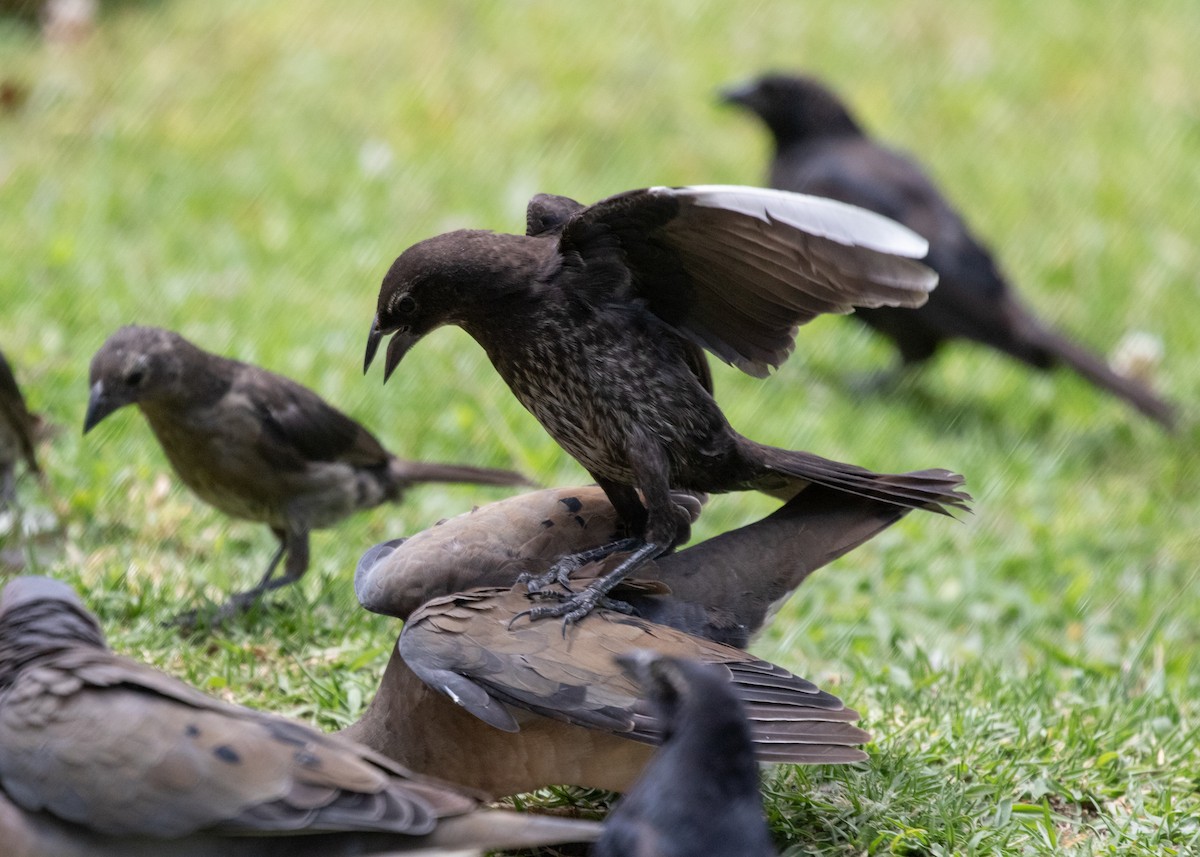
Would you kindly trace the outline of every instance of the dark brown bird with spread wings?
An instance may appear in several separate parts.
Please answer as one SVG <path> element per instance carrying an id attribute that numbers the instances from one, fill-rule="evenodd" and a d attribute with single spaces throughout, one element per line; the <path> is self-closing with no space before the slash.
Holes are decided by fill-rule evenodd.
<path id="1" fill-rule="evenodd" d="M 330 526 L 354 512 L 399 499 L 408 487 L 423 482 L 463 482 L 494 485 L 529 484 L 520 474 L 504 470 L 407 461 L 390 454 L 369 431 L 306 388 L 289 379 L 245 363 L 205 352 L 174 332 L 150 327 L 123 327 L 111 336 L 93 357 L 90 372 L 90 396 L 84 426 L 85 433 L 118 408 L 135 403 L 146 418 L 177 474 L 199 497 L 229 515 L 268 524 L 281 544 L 258 586 L 233 596 L 217 616 L 227 616 L 251 604 L 264 593 L 298 580 L 308 568 L 310 530 Z M 273 575 L 284 554 L 287 558 L 282 575 Z"/>
<path id="2" fill-rule="evenodd" d="M 939 274 L 939 286 L 922 308 L 880 307 L 857 312 L 856 317 L 893 341 L 905 366 L 918 364 L 932 357 L 945 341 L 961 337 L 988 345 L 1040 370 L 1064 363 L 1092 383 L 1120 397 L 1151 418 L 1170 428 L 1174 421 L 1174 408 L 1139 381 L 1116 374 L 1101 358 L 1038 321 L 1017 297 L 987 248 L 970 231 L 963 219 L 914 159 L 870 140 L 840 98 L 814 78 L 796 75 L 772 74 L 723 92 L 724 99 L 756 113 L 768 127 L 776 144 L 768 181 L 775 188 L 830 197 L 883 214 L 906 225 L 930 241 L 929 255 L 923 260 Z"/>
<path id="3" fill-rule="evenodd" d="M 44 578 L 20 578 L 6 586 L 0 600 L 0 800 L 0 822 L 15 830 L 19 843 L 31 857 L 169 855 L 224 857 L 284 854 L 303 857 L 396 853 L 441 848 L 490 848 L 589 840 L 596 834 L 593 824 L 480 811 L 477 797 L 409 771 L 365 747 L 287 719 L 220 702 L 152 668 L 111 653 L 96 621 L 66 584 Z"/>
<path id="4" fill-rule="evenodd" d="M 634 190 L 576 210 L 562 221 L 573 205 L 536 197 L 528 222 L 532 236 L 461 230 L 425 240 L 403 252 L 384 278 L 366 352 L 368 366 L 384 336 L 390 335 L 385 371 L 390 376 L 406 352 L 422 337 L 445 323 L 460 326 L 478 341 L 519 400 L 605 490 L 626 526 L 631 555 L 606 578 L 571 600 L 543 613 L 578 618 L 626 573 L 687 539 L 689 521 L 671 500 L 670 488 L 707 492 L 762 490 L 787 499 L 813 483 L 906 507 L 942 511 L 965 506 L 960 477 L 941 469 L 889 476 L 804 453 L 763 446 L 733 431 L 713 398 L 711 379 L 702 348 L 753 375 L 764 376 L 790 354 L 797 326 L 824 312 L 847 312 L 855 306 L 921 305 L 937 278 L 912 258 L 924 255 L 927 242 L 892 221 L 838 202 L 760 189 L 714 186 Z M 576 562 L 566 562 L 557 571 L 567 573 Z"/>

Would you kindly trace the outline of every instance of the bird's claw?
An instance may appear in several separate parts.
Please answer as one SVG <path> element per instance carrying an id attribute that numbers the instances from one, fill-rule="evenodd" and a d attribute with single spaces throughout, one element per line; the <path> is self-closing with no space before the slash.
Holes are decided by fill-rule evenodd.
<path id="1" fill-rule="evenodd" d="M 577 593 L 564 593 L 553 591 L 530 592 L 537 598 L 557 601 L 559 603 L 537 605 L 516 614 L 509 621 L 507 626 L 510 630 L 519 619 L 527 617 L 531 623 L 546 618 L 562 618 L 562 629 L 564 637 L 569 626 L 581 620 L 598 607 L 625 614 L 634 614 L 634 608 L 626 602 L 611 598 L 590 588 Z"/>
<path id="2" fill-rule="evenodd" d="M 557 584 L 568 592 L 574 592 L 570 585 L 570 576 L 582 565 L 571 557 L 565 557 L 557 562 L 543 574 L 537 575 L 529 573 L 523 573 L 517 577 L 517 584 L 525 584 L 530 594 L 537 594 L 546 593 L 552 585 Z"/>
<path id="3" fill-rule="evenodd" d="M 176 627 L 186 634 L 204 630 L 212 631 L 237 616 L 244 614 L 260 603 L 263 593 L 252 590 L 232 596 L 228 601 L 215 607 L 201 608 L 185 611 L 162 623 L 162 627 Z"/>

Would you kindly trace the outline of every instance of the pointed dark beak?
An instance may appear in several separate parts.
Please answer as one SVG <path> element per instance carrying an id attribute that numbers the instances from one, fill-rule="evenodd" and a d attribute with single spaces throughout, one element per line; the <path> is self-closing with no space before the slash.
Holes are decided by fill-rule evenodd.
<path id="1" fill-rule="evenodd" d="M 365 375 L 376 355 L 379 345 L 382 340 L 383 336 L 382 332 L 379 326 L 378 315 L 373 320 L 370 329 L 366 349 L 363 370 Z"/>
<path id="2" fill-rule="evenodd" d="M 387 349 L 384 372 L 384 383 L 389 379 L 407 352 L 420 340 L 420 336 L 404 331 L 399 331 L 392 336 Z"/>
<path id="3" fill-rule="evenodd" d="M 106 396 L 102 381 L 97 381 L 91 388 L 83 428 L 83 435 L 87 433 L 106 417 L 120 406 Z"/>
<path id="4" fill-rule="evenodd" d="M 388 345 L 385 362 L 384 377 L 384 382 L 387 382 L 406 353 L 420 340 L 421 336 L 413 334 L 402 328 L 394 333 Z M 364 373 L 368 370 L 374 359 L 385 334 L 379 324 L 377 315 L 369 332 L 364 361 Z"/>

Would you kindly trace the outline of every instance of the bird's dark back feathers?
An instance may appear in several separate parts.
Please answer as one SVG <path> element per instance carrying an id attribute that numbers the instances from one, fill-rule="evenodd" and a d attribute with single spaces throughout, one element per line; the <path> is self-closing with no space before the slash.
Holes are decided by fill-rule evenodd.
<path id="1" fill-rule="evenodd" d="M 247 394 L 261 417 L 266 442 L 261 445 L 262 453 L 274 466 L 297 469 L 308 462 L 343 461 L 360 467 L 385 467 L 391 456 L 371 433 L 356 421 L 330 405 L 314 392 L 287 378 L 242 363 L 237 389 Z"/>

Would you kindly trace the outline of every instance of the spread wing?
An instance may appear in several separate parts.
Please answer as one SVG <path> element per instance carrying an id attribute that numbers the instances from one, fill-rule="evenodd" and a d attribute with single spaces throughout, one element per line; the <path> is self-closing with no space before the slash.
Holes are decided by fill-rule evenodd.
<path id="1" fill-rule="evenodd" d="M 930 240 L 930 250 L 925 262 L 940 273 L 938 303 L 954 302 L 956 315 L 982 314 L 976 325 L 994 325 L 999 302 L 1010 291 L 989 251 L 971 232 L 964 220 L 916 162 L 904 155 L 881 146 L 868 139 L 854 139 L 823 147 L 808 158 L 778 160 L 772 172 L 773 184 L 799 192 L 817 194 L 869 209 L 902 223 Z M 982 303 L 975 296 L 982 296 L 990 300 Z"/>
<path id="2" fill-rule="evenodd" d="M 752 375 L 763 377 L 788 358 L 798 326 L 822 313 L 846 313 L 859 306 L 922 306 L 937 281 L 936 273 L 912 259 L 924 256 L 929 246 L 922 237 L 884 217 L 840 202 L 774 190 L 732 186 L 696 186 L 677 188 L 657 187 L 618 194 L 575 213 L 564 225 L 559 243 L 565 269 L 587 270 L 587 276 L 574 278 L 593 301 L 638 300 L 693 343 Z"/>
<path id="3" fill-rule="evenodd" d="M 620 613 L 598 609 L 564 632 L 559 622 L 518 620 L 509 628 L 511 619 L 532 604 L 522 586 L 511 589 L 480 589 L 432 600 L 411 616 L 400 639 L 400 654 L 419 677 L 489 724 L 512 732 L 519 728 L 509 706 L 526 709 L 540 715 L 654 744 L 662 735 L 638 687 L 615 665 L 614 656 L 648 648 L 677 657 L 688 657 L 723 666 L 749 713 L 759 759 L 765 761 L 816 762 L 850 761 L 865 758 L 855 746 L 869 739 L 866 733 L 851 724 L 859 717 L 834 697 L 801 678 L 745 652 Z"/>

